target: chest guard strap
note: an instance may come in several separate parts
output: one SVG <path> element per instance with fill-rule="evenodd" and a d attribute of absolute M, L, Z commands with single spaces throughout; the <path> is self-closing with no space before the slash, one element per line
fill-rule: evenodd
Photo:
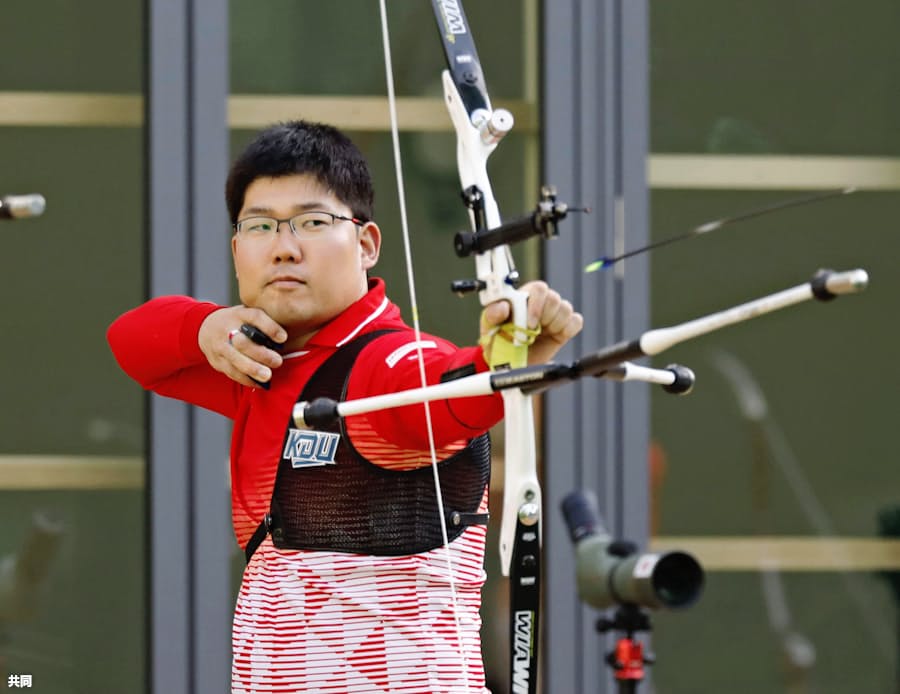
<path fill-rule="evenodd" d="M 437 464 L 446 517 L 440 520 L 431 466 L 405 471 L 390 470 L 367 461 L 352 445 L 341 419 L 333 427 L 320 431 L 297 430 L 289 420 L 284 439 L 270 510 L 246 547 L 247 562 L 268 532 L 277 548 L 338 551 L 383 556 L 399 556 L 425 552 L 443 545 L 441 522 L 446 526 L 448 541 L 457 538 L 469 524 L 487 524 L 487 515 L 478 512 L 490 474 L 490 443 L 487 433 L 470 440 L 466 447 Z M 390 330 L 370 332 L 339 348 L 311 377 L 296 401 L 310 401 L 319 396 L 345 400 L 350 371 L 362 348 Z"/>

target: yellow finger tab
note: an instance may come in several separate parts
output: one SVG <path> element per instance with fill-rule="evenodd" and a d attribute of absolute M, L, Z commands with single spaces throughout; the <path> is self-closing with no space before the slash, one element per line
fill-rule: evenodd
<path fill-rule="evenodd" d="M 517 328 L 513 323 L 509 322 L 494 328 L 483 335 L 480 341 L 482 347 L 485 360 L 492 370 L 503 368 L 518 368 L 527 366 L 528 348 L 540 333 L 540 328 L 535 329 Z"/>

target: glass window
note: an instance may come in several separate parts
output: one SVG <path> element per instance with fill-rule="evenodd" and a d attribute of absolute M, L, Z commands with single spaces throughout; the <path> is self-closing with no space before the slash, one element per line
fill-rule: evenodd
<path fill-rule="evenodd" d="M 35 691 L 141 691 L 145 685 L 144 408 L 142 394 L 119 371 L 105 343 L 105 328 L 118 313 L 142 301 L 144 294 L 143 136 L 140 121 L 143 61 L 143 5 L 139 2 L 62 3 L 15 0 L 4 3 L 6 35 L 0 49 L 0 140 L 5 164 L 0 171 L 0 194 L 39 193 L 46 198 L 46 211 L 37 218 L 3 222 L 3 250 L 0 260 L 7 334 L 0 374 L 3 385 L 0 424 L 0 673 L 29 677 Z"/>
<path fill-rule="evenodd" d="M 856 185 L 855 193 L 758 217 L 656 252 L 652 259 L 652 326 L 669 326 L 805 282 L 818 268 L 866 268 L 872 280 L 869 290 L 828 303 L 810 302 L 715 333 L 669 350 L 664 360 L 689 365 L 698 375 L 694 393 L 679 399 L 654 390 L 652 402 L 655 544 L 695 550 L 708 572 L 705 596 L 686 612 L 663 614 L 655 621 L 656 682 L 669 693 L 726 689 L 731 692 L 790 691 L 891 691 L 897 683 L 897 554 L 885 540 L 900 530 L 884 520 L 900 513 L 892 430 L 895 395 L 900 375 L 893 353 L 896 329 L 891 320 L 900 286 L 894 258 L 900 242 L 892 230 L 900 213 L 900 98 L 896 35 L 900 27 L 900 10 L 895 2 L 785 4 L 694 2 L 651 2 L 652 235 L 658 241 L 712 220 L 798 196 Z"/>

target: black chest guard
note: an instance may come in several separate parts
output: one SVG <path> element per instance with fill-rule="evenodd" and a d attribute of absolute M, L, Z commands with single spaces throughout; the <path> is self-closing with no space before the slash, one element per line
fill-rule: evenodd
<path fill-rule="evenodd" d="M 440 518 L 431 466 L 405 471 L 388 470 L 365 459 L 352 445 L 341 421 L 332 428 L 321 431 L 297 430 L 289 421 L 284 440 L 269 514 L 246 547 L 247 561 L 268 532 L 272 533 L 273 545 L 283 549 L 314 549 L 384 556 L 397 556 L 424 552 L 443 545 L 441 522 L 445 524 L 449 541 L 458 537 L 468 525 L 487 522 L 487 514 L 477 514 L 490 475 L 490 442 L 487 434 L 472 439 L 466 447 L 438 465 L 445 519 Z M 390 331 L 376 331 L 362 336 L 343 346 L 312 375 L 297 401 L 311 401 L 317 397 L 345 398 L 350 369 L 360 352 L 369 342 Z"/>

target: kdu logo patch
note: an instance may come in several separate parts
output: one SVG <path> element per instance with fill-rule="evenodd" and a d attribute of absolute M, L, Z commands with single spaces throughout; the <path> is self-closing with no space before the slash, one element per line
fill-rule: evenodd
<path fill-rule="evenodd" d="M 335 457 L 340 437 L 339 433 L 334 433 L 304 430 L 289 428 L 282 457 L 291 461 L 292 467 L 297 468 L 331 465 L 335 465 Z"/>

